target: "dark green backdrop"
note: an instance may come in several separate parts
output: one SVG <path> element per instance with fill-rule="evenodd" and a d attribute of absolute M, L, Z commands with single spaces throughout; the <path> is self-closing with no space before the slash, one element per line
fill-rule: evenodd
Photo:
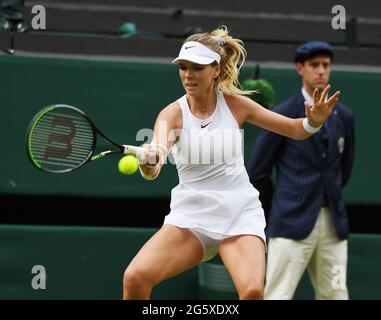
<path fill-rule="evenodd" d="M 51 104 L 63 103 L 76 106 L 84 110 L 105 133 L 116 140 L 126 144 L 139 144 L 143 141 L 136 141 L 136 133 L 143 128 L 152 128 L 156 116 L 162 108 L 183 94 L 183 90 L 178 79 L 177 67 L 173 65 L 108 61 L 25 57 L 15 56 L 0 56 L 1 127 L 0 193 L 16 194 L 77 195 L 82 196 L 169 197 L 171 188 L 178 183 L 174 165 L 168 165 L 159 179 L 153 182 L 146 182 L 137 174 L 133 176 L 124 176 L 118 173 L 117 168 L 118 157 L 113 157 L 91 164 L 76 172 L 66 175 L 49 175 L 34 169 L 27 159 L 24 146 L 24 134 L 30 120 L 38 110 Z M 378 107 L 379 100 L 376 95 L 381 83 L 381 73 L 350 72 L 338 71 L 333 74 L 331 83 L 334 89 L 340 89 L 342 93 L 341 101 L 351 107 L 356 116 L 357 143 L 356 158 L 352 180 L 344 193 L 347 203 L 380 204 L 381 200 L 378 182 L 381 178 L 381 174 L 378 165 L 381 161 L 381 152 L 379 140 L 378 123 L 381 116 L 381 111 Z M 261 75 L 271 81 L 277 91 L 277 102 L 296 92 L 300 87 L 300 80 L 294 70 L 264 68 Z M 247 126 L 245 132 L 245 158 L 248 159 L 258 129 Z M 252 68 L 245 68 L 241 76 L 243 80 L 252 72 Z"/>
<path fill-rule="evenodd" d="M 43 226 L 0 225 L 0 300 L 5 299 L 122 299 L 122 282 L 124 270 L 143 244 L 149 239 L 156 230 L 151 228 L 127 228 Z M 381 239 L 380 235 L 351 234 L 349 238 L 348 267 L 348 288 L 351 299 L 381 299 L 380 286 L 381 282 L 380 269 Z M 209 276 L 205 275 L 205 283 L 201 285 L 199 275 L 202 269 L 196 267 L 160 283 L 152 292 L 152 299 L 225 299 L 236 298 L 236 293 L 232 284 L 230 291 L 212 290 L 226 273 L 226 268 Z M 37 265 L 44 266 L 46 273 L 46 290 L 34 290 L 30 284 L 37 273 L 32 273 L 32 268 Z M 307 276 L 305 274 L 296 292 L 295 299 L 314 299 L 313 291 Z"/>

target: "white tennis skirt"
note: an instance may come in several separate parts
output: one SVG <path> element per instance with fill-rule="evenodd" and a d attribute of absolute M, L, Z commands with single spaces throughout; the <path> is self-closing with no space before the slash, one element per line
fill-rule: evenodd
<path fill-rule="evenodd" d="M 217 240 L 221 240 L 229 236 L 248 234 L 259 236 L 266 244 L 266 239 L 264 230 L 266 225 L 264 214 L 259 198 L 259 192 L 250 184 L 242 190 L 197 190 L 191 189 L 180 183 L 179 185 L 172 189 L 171 198 L 170 213 L 165 217 L 164 224 L 172 224 L 184 228 L 194 228 L 201 229 L 208 236 Z"/>

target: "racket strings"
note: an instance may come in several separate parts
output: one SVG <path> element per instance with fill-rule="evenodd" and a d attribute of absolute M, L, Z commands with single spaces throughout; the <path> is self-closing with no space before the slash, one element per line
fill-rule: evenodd
<path fill-rule="evenodd" d="M 57 108 L 45 113 L 35 122 L 30 134 L 29 141 L 29 151 L 33 161 L 41 168 L 51 171 L 59 172 L 73 169 L 79 166 L 85 162 L 92 152 L 95 138 L 92 126 L 87 119 L 77 112 L 69 109 Z"/>

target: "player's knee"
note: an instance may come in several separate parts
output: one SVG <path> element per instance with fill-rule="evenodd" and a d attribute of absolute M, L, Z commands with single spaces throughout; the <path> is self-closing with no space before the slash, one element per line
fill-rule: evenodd
<path fill-rule="evenodd" d="M 248 285 L 244 288 L 242 288 L 239 292 L 239 298 L 242 300 L 263 300 L 264 298 L 264 290 L 263 285 L 251 284 L 252 285 Z"/>
<path fill-rule="evenodd" d="M 123 286 L 125 290 L 129 291 L 147 286 L 149 283 L 147 275 L 143 270 L 141 270 L 134 268 L 127 268 L 125 272 L 124 273 L 123 282 Z"/>

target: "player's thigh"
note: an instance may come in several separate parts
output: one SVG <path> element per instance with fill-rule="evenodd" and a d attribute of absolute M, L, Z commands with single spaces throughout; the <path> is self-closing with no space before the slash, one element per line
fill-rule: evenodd
<path fill-rule="evenodd" d="M 194 266 L 201 261 L 203 255 L 203 251 L 201 243 L 192 232 L 188 229 L 166 224 L 155 234 L 147 241 L 130 263 L 126 271 L 127 272 L 137 273 L 142 276 L 153 285 L 154 285 L 165 279 L 180 273 Z"/>
<path fill-rule="evenodd" d="M 240 236 L 230 237 L 223 240 L 220 245 L 219 252 L 220 256 L 229 272 L 238 291 L 245 288 L 247 286 L 256 287 L 263 290 L 266 265 L 265 254 L 265 244 L 261 238 L 253 235 L 242 235 Z"/>

